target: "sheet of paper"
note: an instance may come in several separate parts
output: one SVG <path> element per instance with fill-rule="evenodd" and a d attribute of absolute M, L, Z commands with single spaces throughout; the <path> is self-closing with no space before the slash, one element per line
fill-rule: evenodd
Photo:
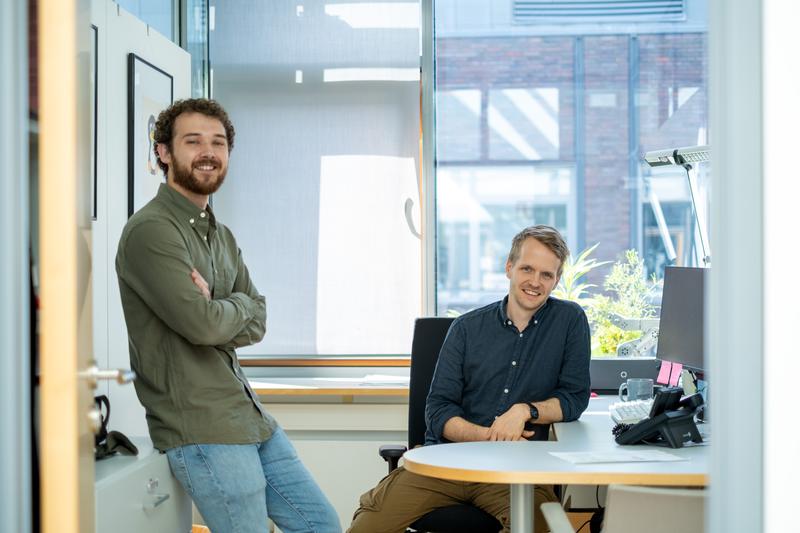
<path fill-rule="evenodd" d="M 680 461 L 687 460 L 670 453 L 658 450 L 619 450 L 617 451 L 593 452 L 550 452 L 551 455 L 574 464 L 616 463 L 635 462 L 659 462 Z"/>
<path fill-rule="evenodd" d="M 250 380 L 249 382 L 252 388 L 257 389 L 311 389 L 316 388 L 312 386 L 293 384 L 283 383 L 267 382 Z"/>
<path fill-rule="evenodd" d="M 351 383 L 357 386 L 363 386 L 367 387 L 374 386 L 380 387 L 381 386 L 387 387 L 391 386 L 398 387 L 409 386 L 409 376 L 399 376 L 376 374 L 371 374 L 363 377 L 355 377 L 313 378 L 315 381 L 326 382 Z"/>

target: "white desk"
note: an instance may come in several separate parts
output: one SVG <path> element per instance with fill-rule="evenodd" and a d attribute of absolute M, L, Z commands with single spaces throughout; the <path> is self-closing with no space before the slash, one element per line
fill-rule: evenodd
<path fill-rule="evenodd" d="M 511 533 L 531 532 L 533 527 L 531 503 L 534 484 L 604 484 L 615 483 L 642 485 L 703 486 L 708 484 L 708 446 L 697 446 L 679 449 L 657 448 L 687 459 L 678 462 L 615 463 L 576 465 L 550 455 L 551 451 L 566 452 L 609 451 L 624 448 L 616 444 L 610 431 L 613 426 L 607 408 L 613 399 L 609 397 L 593 398 L 579 421 L 554 425 L 555 441 L 537 442 L 488 442 L 456 443 L 422 447 L 406 452 L 404 459 L 405 469 L 420 475 L 462 481 L 511 484 Z"/>

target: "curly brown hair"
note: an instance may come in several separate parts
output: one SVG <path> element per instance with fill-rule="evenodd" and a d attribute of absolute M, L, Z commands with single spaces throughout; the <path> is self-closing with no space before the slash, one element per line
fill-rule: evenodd
<path fill-rule="evenodd" d="M 528 238 L 534 238 L 551 250 L 557 257 L 560 261 L 560 265 L 556 274 L 560 277 L 562 273 L 564 264 L 570 254 L 569 250 L 562 236 L 555 228 L 545 225 L 534 225 L 526 228 L 519 232 L 512 240 L 512 246 L 508 258 L 508 262 L 514 264 L 520 256 L 522 244 Z"/>
<path fill-rule="evenodd" d="M 229 151 L 233 150 L 235 131 L 226 111 L 217 101 L 203 98 L 192 98 L 177 101 L 160 113 L 155 125 L 153 149 L 156 155 L 158 165 L 166 176 L 168 171 L 168 165 L 160 160 L 157 149 L 158 144 L 165 144 L 171 152 L 174 133 L 174 123 L 179 116 L 184 113 L 199 113 L 219 120 L 225 129 Z"/>

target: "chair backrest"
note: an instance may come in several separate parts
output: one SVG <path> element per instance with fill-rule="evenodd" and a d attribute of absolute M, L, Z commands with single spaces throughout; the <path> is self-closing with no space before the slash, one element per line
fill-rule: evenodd
<path fill-rule="evenodd" d="M 424 443 L 426 427 L 425 420 L 425 406 L 427 397 L 438 357 L 448 331 L 454 319 L 449 317 L 423 317 L 415 321 L 411 353 L 411 360 L 409 390 L 409 408 L 408 427 L 409 449 Z"/>
<path fill-rule="evenodd" d="M 608 487 L 603 533 L 639 533 L 643 531 L 650 533 L 704 533 L 705 506 L 707 501 L 707 491 L 703 489 L 683 489 L 612 485 Z"/>

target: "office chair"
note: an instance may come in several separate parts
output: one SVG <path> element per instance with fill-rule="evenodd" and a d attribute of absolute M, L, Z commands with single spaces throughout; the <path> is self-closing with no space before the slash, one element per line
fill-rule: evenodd
<path fill-rule="evenodd" d="M 639 533 L 644 530 L 650 533 L 704 533 L 704 510 L 707 499 L 707 490 L 644 487 L 636 486 L 610 485 L 607 494 L 603 533 Z M 552 533 L 576 533 L 560 505 L 556 503 L 544 503 L 541 509 Z"/>
<path fill-rule="evenodd" d="M 425 404 L 440 350 L 453 318 L 433 317 L 429 318 L 418 318 L 415 323 L 412 345 L 409 389 L 408 446 L 390 445 L 381 446 L 379 453 L 389 464 L 389 473 L 395 469 L 402 454 L 408 449 L 424 443 L 426 427 L 425 420 Z M 500 531 L 502 526 L 493 516 L 472 505 L 455 505 L 437 509 L 423 516 L 411 525 L 410 529 L 419 532 L 454 533 L 488 533 Z"/>

